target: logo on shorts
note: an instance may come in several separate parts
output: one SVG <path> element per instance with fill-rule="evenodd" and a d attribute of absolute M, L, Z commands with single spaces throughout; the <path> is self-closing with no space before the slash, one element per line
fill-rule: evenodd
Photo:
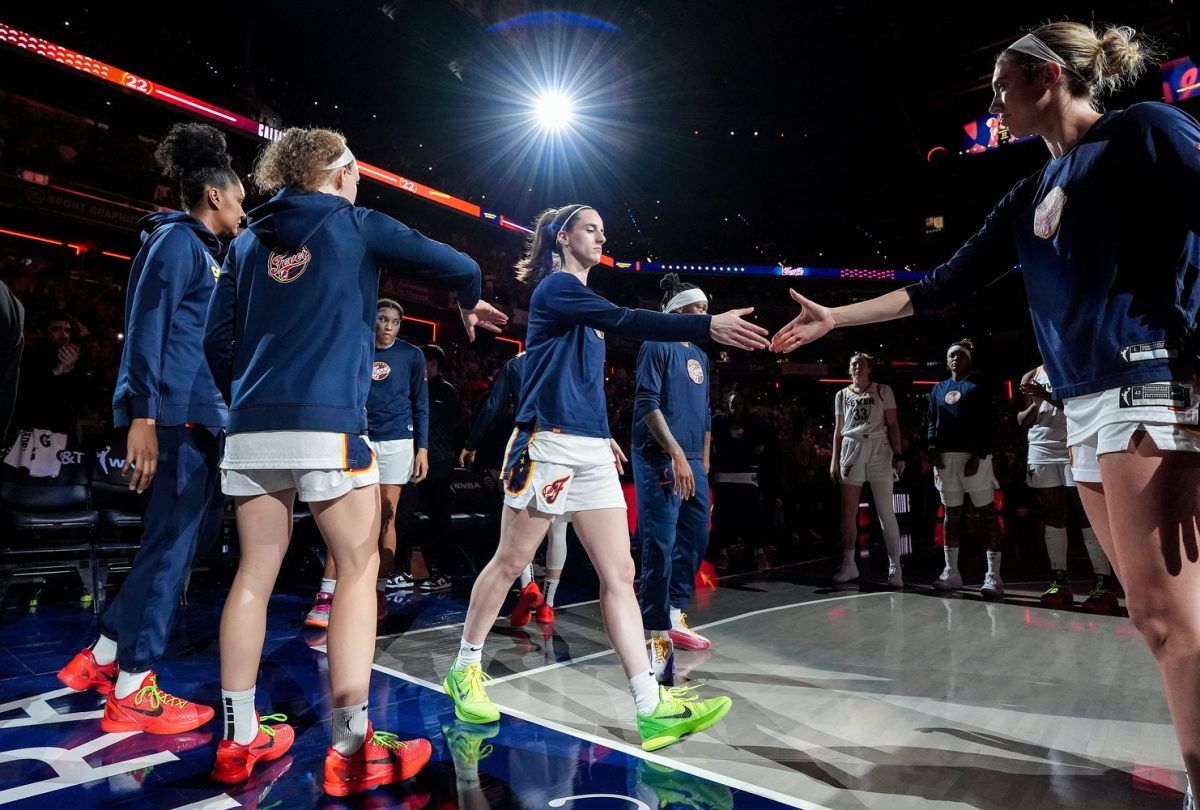
<path fill-rule="evenodd" d="M 946 404 L 952 405 L 958 403 L 961 398 L 961 391 L 957 390 L 950 390 L 945 395 L 944 400 Z"/>
<path fill-rule="evenodd" d="M 301 276 L 307 267 L 311 259 L 311 254 L 306 246 L 302 246 L 298 252 L 286 255 L 274 250 L 270 255 L 268 265 L 268 276 L 281 283 L 289 283 Z"/>
<path fill-rule="evenodd" d="M 697 384 L 703 384 L 705 378 L 703 366 L 697 359 L 692 358 L 687 361 L 687 372 L 692 381 Z"/>
<path fill-rule="evenodd" d="M 561 493 L 566 485 L 570 481 L 570 475 L 558 479 L 543 487 L 542 492 L 542 497 L 546 504 L 553 504 Z"/>
<path fill-rule="evenodd" d="M 387 379 L 390 375 L 391 368 L 386 362 L 377 360 L 373 362 L 371 377 L 372 381 L 381 381 Z"/>
<path fill-rule="evenodd" d="M 605 340 L 605 333 L 598 329 L 593 328 L 592 332 L 593 331 L 597 337 L 601 340 Z"/>
<path fill-rule="evenodd" d="M 1035 235 L 1044 239 L 1050 239 L 1054 237 L 1058 230 L 1067 198 L 1061 186 L 1057 186 L 1046 195 L 1035 211 L 1034 226 Z"/>
<path fill-rule="evenodd" d="M 1124 408 L 1149 407 L 1165 407 L 1170 410 L 1183 410 L 1191 407 L 1191 386 L 1183 383 L 1163 382 L 1123 386 L 1119 390 L 1119 407 Z"/>

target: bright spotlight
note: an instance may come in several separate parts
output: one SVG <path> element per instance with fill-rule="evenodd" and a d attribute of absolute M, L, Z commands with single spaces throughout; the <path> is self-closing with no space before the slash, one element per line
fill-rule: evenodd
<path fill-rule="evenodd" d="M 541 127 L 547 130 L 557 131 L 569 126 L 574 118 L 574 105 L 571 99 L 561 92 L 546 92 L 536 99 L 534 107 L 534 116 Z"/>

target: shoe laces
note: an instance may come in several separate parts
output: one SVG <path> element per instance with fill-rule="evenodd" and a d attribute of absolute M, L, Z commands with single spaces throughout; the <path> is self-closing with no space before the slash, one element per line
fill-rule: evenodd
<path fill-rule="evenodd" d="M 400 740 L 396 734 L 384 731 L 374 731 L 369 741 L 372 743 L 393 751 L 408 748 L 407 744 Z"/>
<path fill-rule="evenodd" d="M 152 709 L 156 709 L 161 704 L 182 708 L 189 704 L 187 700 L 173 696 L 162 691 L 157 685 L 157 675 L 150 677 L 150 682 L 136 693 L 134 697 L 134 705 L 141 705 L 144 699 L 148 699 Z"/>
<path fill-rule="evenodd" d="M 700 687 L 697 685 L 691 685 L 687 686 L 667 687 L 660 687 L 662 691 L 660 698 L 662 702 L 671 705 L 679 705 L 691 703 L 697 701 L 700 697 L 694 692 Z"/>
<path fill-rule="evenodd" d="M 670 651 L 670 645 L 668 641 L 659 637 L 654 637 L 651 641 L 652 648 L 655 662 L 658 663 L 666 661 Z"/>
<path fill-rule="evenodd" d="M 1089 597 L 1099 597 L 1104 595 L 1109 590 L 1104 587 L 1104 579 L 1098 576 L 1092 589 L 1089 594 Z"/>
<path fill-rule="evenodd" d="M 679 628 L 690 632 L 691 628 L 689 626 L 687 622 L 687 615 L 685 612 L 681 612 L 680 619 Z"/>
<path fill-rule="evenodd" d="M 492 677 L 483 672 L 480 664 L 470 664 L 462 670 L 462 680 L 468 690 L 472 700 L 487 700 L 484 684 L 493 680 Z"/>
<path fill-rule="evenodd" d="M 264 733 L 273 738 L 276 734 L 276 727 L 273 725 L 266 725 L 265 721 L 271 721 L 275 723 L 285 723 L 288 719 L 286 715 L 282 714 L 272 714 L 259 716 L 259 729 Z"/>

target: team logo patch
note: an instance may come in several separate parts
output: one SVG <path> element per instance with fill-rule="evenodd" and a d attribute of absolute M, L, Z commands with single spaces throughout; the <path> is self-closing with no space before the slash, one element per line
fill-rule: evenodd
<path fill-rule="evenodd" d="M 372 368 L 372 372 L 371 377 L 373 381 L 381 381 L 387 379 L 390 375 L 391 368 L 385 361 L 374 361 Z"/>
<path fill-rule="evenodd" d="M 692 381 L 697 384 L 703 384 L 705 377 L 703 366 L 697 359 L 692 358 L 687 361 L 687 372 Z"/>
<path fill-rule="evenodd" d="M 946 393 L 944 400 L 946 404 L 954 404 L 960 401 L 961 397 L 961 392 L 958 390 L 951 390 Z"/>
<path fill-rule="evenodd" d="M 305 245 L 298 252 L 285 255 L 276 251 L 270 254 L 268 265 L 268 275 L 275 280 L 282 283 L 289 283 L 297 279 L 303 274 L 311 259 L 311 254 Z"/>
<path fill-rule="evenodd" d="M 604 340 L 605 338 L 605 333 L 597 328 L 592 330 L 599 339 Z"/>
<path fill-rule="evenodd" d="M 220 267 L 215 263 L 209 266 L 215 280 L 219 278 L 220 272 Z"/>
<path fill-rule="evenodd" d="M 542 497 L 546 504 L 553 504 L 561 493 L 566 485 L 570 480 L 570 475 L 558 479 L 543 487 L 542 492 Z"/>
<path fill-rule="evenodd" d="M 1057 186 L 1046 195 L 1035 211 L 1034 226 L 1035 235 L 1044 239 L 1051 239 L 1057 233 L 1067 198 L 1061 187 Z"/>

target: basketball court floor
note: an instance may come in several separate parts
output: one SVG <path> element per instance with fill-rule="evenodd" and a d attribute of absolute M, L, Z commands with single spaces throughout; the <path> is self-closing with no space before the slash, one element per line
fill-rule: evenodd
<path fill-rule="evenodd" d="M 1033 585 L 1001 603 L 985 603 L 970 593 L 941 598 L 920 587 L 897 591 L 825 588 L 820 579 L 830 561 L 723 579 L 699 594 L 688 621 L 713 641 L 712 651 L 676 654 L 680 679 L 734 699 L 734 709 L 717 728 L 652 754 L 640 750 L 625 680 L 600 628 L 599 605 L 584 585 L 560 595 L 557 622 L 512 629 L 502 616 L 483 651 L 491 696 L 504 712 L 500 722 L 488 728 L 459 723 L 439 684 L 458 646 L 468 582 L 446 595 L 393 596 L 392 614 L 381 624 L 370 706 L 377 728 L 432 738 L 435 753 L 427 770 L 410 783 L 339 801 L 321 795 L 319 777 L 329 734 L 324 635 L 299 627 L 309 601 L 298 593 L 273 599 L 259 693 L 259 711 L 283 712 L 298 729 L 292 753 L 258 771 L 246 785 L 224 790 L 207 779 L 219 724 L 176 737 L 103 733 L 98 724 L 100 697 L 63 690 L 53 673 L 95 634 L 91 611 L 75 605 L 49 605 L 34 612 L 7 610 L 0 632 L 0 805 L 22 808 L 188 808 L 399 807 L 758 808 L 1179 808 L 1182 770 L 1156 667 L 1128 619 L 1041 609 Z M 217 705 L 219 588 L 200 589 L 184 612 L 159 680 L 172 692 Z"/>

